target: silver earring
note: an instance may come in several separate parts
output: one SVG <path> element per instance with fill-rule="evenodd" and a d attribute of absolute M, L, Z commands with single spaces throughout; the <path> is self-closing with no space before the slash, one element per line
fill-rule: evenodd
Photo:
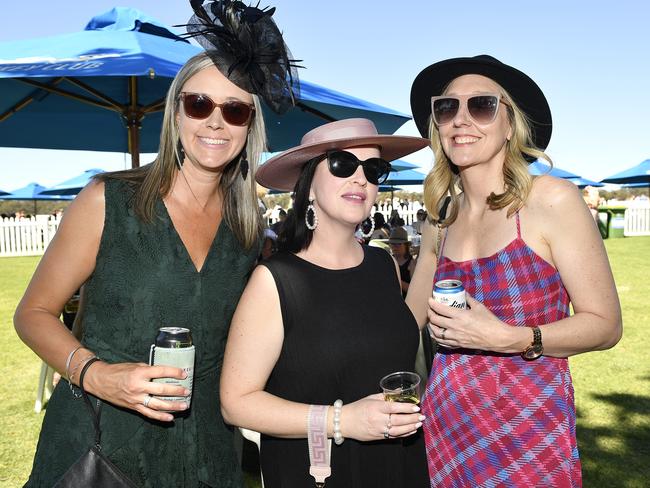
<path fill-rule="evenodd" d="M 367 218 L 369 219 L 371 223 L 371 227 L 367 234 L 362 231 L 361 234 L 364 238 L 368 238 L 372 235 L 375 228 L 375 223 L 374 218 L 372 215 Z"/>
<path fill-rule="evenodd" d="M 306 210 L 305 217 L 305 223 L 307 228 L 312 231 L 316 229 L 318 224 L 318 219 L 315 208 L 313 205 L 314 200 L 312 198 Z M 310 223 L 309 215 L 310 211 L 312 214 L 312 222 Z"/>

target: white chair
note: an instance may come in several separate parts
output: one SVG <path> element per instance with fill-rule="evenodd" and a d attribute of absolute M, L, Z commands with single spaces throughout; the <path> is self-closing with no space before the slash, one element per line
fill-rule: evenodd
<path fill-rule="evenodd" d="M 46 362 L 42 362 L 35 402 L 34 409 L 35 413 L 40 413 L 44 405 L 50 397 L 52 393 L 52 385 L 54 370 Z"/>
<path fill-rule="evenodd" d="M 255 431 L 244 428 L 239 427 L 238 429 L 241 433 L 244 438 L 256 444 L 258 449 L 258 453 L 260 452 L 261 444 L 261 437 L 260 433 Z M 260 476 L 262 488 L 264 488 L 263 476 L 260 468 Z"/>

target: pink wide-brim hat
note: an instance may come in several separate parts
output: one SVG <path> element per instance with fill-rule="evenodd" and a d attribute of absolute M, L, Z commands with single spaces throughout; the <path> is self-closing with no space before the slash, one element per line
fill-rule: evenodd
<path fill-rule="evenodd" d="M 336 121 L 317 127 L 304 135 L 299 146 L 287 150 L 269 159 L 258 169 L 256 177 L 257 182 L 267 188 L 282 191 L 292 191 L 306 162 L 329 151 L 361 146 L 379 146 L 382 158 L 389 162 L 426 147 L 430 141 L 424 138 L 408 136 L 384 135 L 378 134 L 375 125 L 371 120 L 359 118 Z"/>

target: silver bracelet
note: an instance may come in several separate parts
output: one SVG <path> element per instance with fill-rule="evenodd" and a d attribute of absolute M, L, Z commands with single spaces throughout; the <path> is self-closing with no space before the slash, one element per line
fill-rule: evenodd
<path fill-rule="evenodd" d="M 334 441 L 336 445 L 341 445 L 344 441 L 340 428 L 340 424 L 341 414 L 343 403 L 341 399 L 337 399 L 334 403 L 333 426 Z"/>
<path fill-rule="evenodd" d="M 84 358 L 76 365 L 71 374 L 73 378 L 74 375 L 81 366 L 91 360 L 97 358 L 96 354 L 92 354 Z M 75 398 L 81 398 L 83 394 L 75 392 L 74 386 L 72 382 L 72 378 L 69 378 L 69 386 L 70 390 Z"/>
<path fill-rule="evenodd" d="M 70 374 L 69 369 L 72 359 L 77 351 L 78 351 L 83 348 L 82 344 L 71 351 L 68 356 L 66 361 L 65 370 L 66 378 L 69 383 L 70 381 Z"/>

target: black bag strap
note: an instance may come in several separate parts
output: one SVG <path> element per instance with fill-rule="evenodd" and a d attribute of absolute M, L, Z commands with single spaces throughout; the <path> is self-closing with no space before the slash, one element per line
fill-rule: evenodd
<path fill-rule="evenodd" d="M 422 328 L 421 336 L 423 348 L 424 358 L 427 370 L 427 375 L 430 375 L 433 360 L 438 348 L 438 344 L 430 335 L 428 327 Z M 451 200 L 451 196 L 446 196 L 439 212 L 438 231 L 436 254 L 440 253 L 440 235 L 442 231 L 440 224 L 446 217 L 447 211 Z M 438 260 L 439 256 L 437 256 Z"/>
<path fill-rule="evenodd" d="M 83 398 L 90 411 L 95 430 L 95 446 L 100 450 L 101 431 L 100 426 L 101 408 L 102 404 L 101 400 L 97 399 L 97 410 L 95 410 L 90 399 L 83 386 L 84 377 L 89 367 L 95 362 L 99 361 L 100 358 L 94 357 L 86 362 L 81 371 L 79 378 L 79 388 L 81 389 Z"/>
<path fill-rule="evenodd" d="M 444 201 L 440 209 L 439 214 L 439 221 L 437 222 L 441 223 L 446 217 L 448 207 L 451 201 L 451 196 L 446 196 Z"/>

